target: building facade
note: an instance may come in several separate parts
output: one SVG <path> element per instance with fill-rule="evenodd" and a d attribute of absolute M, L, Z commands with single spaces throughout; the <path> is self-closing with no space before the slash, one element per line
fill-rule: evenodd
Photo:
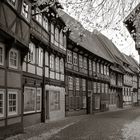
<path fill-rule="evenodd" d="M 0 34 L 0 136 L 10 135 L 10 134 L 14 133 L 18 133 L 23 131 L 23 115 L 22 110 L 23 110 L 22 106 L 23 102 L 23 96 L 22 75 L 23 75 L 22 70 L 23 59 L 27 53 L 28 52 L 29 34 L 30 30 L 29 21 L 30 21 L 30 17 L 27 12 L 31 10 L 31 6 L 30 1 L 28 1 L 22 0 L 21 2 L 17 1 L 5 0 L 7 1 L 0 1 Z M 25 10 L 28 9 L 27 11 Z"/>
<path fill-rule="evenodd" d="M 139 35 L 140 29 L 140 15 L 139 17 L 140 11 L 140 2 L 133 10 L 124 20 L 124 24 L 128 30 L 130 34 L 135 42 L 135 47 L 138 52 L 139 56 L 140 54 L 140 45 L 139 40 L 140 42 L 140 33 Z M 138 93 L 137 98 L 138 96 L 138 102 L 140 105 L 140 85 L 139 74 L 137 77 L 138 81 L 138 85 L 137 87 Z"/>
<path fill-rule="evenodd" d="M 64 118 L 65 116 L 87 114 L 117 108 L 123 107 L 123 105 L 134 104 L 140 101 L 139 91 L 140 79 L 138 76 L 138 67 L 133 62 L 133 67 L 128 63 L 113 43 L 101 33 L 97 34 L 92 33 L 84 29 L 80 23 L 65 13 L 60 13 L 55 9 L 62 7 L 58 1 L 52 8 L 49 8 L 49 12 L 42 10 L 46 8 L 46 4 L 39 6 L 33 6 L 32 0 L 6 0 L 4 1 L 0 1 L 0 137 L 4 137 L 16 133 L 23 132 L 24 127 L 51 120 L 56 120 Z M 68 24 L 71 30 L 65 30 Z M 133 69 L 137 67 L 137 71 Z"/>

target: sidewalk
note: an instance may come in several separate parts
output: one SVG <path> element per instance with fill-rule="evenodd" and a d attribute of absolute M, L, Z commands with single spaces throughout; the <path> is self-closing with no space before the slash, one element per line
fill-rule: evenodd
<path fill-rule="evenodd" d="M 24 133 L 13 136 L 6 138 L 6 140 L 45 140 L 49 138 L 53 135 L 56 134 L 67 127 L 68 127 L 78 122 L 83 119 L 88 117 L 88 115 L 80 115 L 82 116 L 77 116 L 67 117 L 61 120 L 55 121 L 49 121 L 46 123 L 42 123 L 31 126 L 24 129 Z"/>
<path fill-rule="evenodd" d="M 61 120 L 55 121 L 49 121 L 46 123 L 42 123 L 31 126 L 24 129 L 24 133 L 9 137 L 10 138 L 6 138 L 6 140 L 46 140 L 50 138 L 52 136 L 56 134 L 62 130 L 76 123 L 89 117 L 89 115 L 81 115 L 79 116 L 75 116 L 67 117 Z M 133 109 L 133 107 L 125 108 L 119 109 L 103 112 L 96 113 L 94 114 L 90 114 L 92 115 L 96 115 L 105 114 L 111 112 L 120 111 L 124 110 Z"/>

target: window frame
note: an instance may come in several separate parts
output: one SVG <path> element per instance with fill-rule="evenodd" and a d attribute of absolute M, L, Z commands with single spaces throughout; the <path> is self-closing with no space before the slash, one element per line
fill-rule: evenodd
<path fill-rule="evenodd" d="M 5 48 L 4 44 L 0 42 L 0 48 L 2 48 L 2 54 L 0 54 L 1 56 L 0 57 L 2 57 L 2 61 L 0 63 L 1 66 L 3 66 L 5 62 Z"/>
<path fill-rule="evenodd" d="M 80 89 L 80 79 L 79 78 L 75 78 L 76 91 L 79 91 Z"/>
<path fill-rule="evenodd" d="M 61 97 L 60 92 L 59 90 L 50 90 L 49 92 L 51 97 L 50 101 L 49 105 L 50 103 L 50 111 L 53 111 L 51 112 L 55 111 L 59 111 L 61 108 L 61 106 L 60 95 Z M 52 102 L 53 104 L 53 106 L 52 106 Z M 54 107 L 55 108 L 51 108 L 53 107 Z M 52 99 L 53 99 L 53 100 L 52 101 Z"/>
<path fill-rule="evenodd" d="M 36 112 L 41 112 L 41 110 L 42 104 L 41 106 L 42 102 L 42 89 L 40 88 L 36 88 Z M 37 98 L 38 94 L 37 90 L 40 90 L 40 95 L 39 93 L 40 97 L 40 109 L 38 111 L 37 106 Z"/>
<path fill-rule="evenodd" d="M 63 40 L 64 42 L 63 45 L 64 43 L 63 48 L 66 52 L 67 44 L 67 37 L 64 33 L 63 36 Z"/>
<path fill-rule="evenodd" d="M 11 68 L 18 69 L 19 65 L 19 51 L 17 49 L 13 48 L 11 48 L 9 52 L 9 67 Z M 16 66 L 12 65 L 11 62 L 11 56 L 10 55 L 13 50 L 14 54 L 15 52 L 17 56 L 16 62 Z M 12 60 L 14 61 L 13 57 Z"/>
<path fill-rule="evenodd" d="M 16 90 L 8 90 L 8 116 L 18 115 L 18 91 Z M 17 96 L 14 96 L 17 98 L 13 100 L 16 100 L 16 111 L 10 113 L 9 108 L 10 107 L 9 104 L 9 94 L 13 94 Z"/>
<path fill-rule="evenodd" d="M 30 16 L 30 13 L 29 15 L 30 11 L 30 6 L 28 1 L 27 0 L 23 0 L 22 2 L 21 15 L 27 20 L 29 20 Z M 24 3 L 26 3 L 27 6 L 28 4 L 28 11 L 25 11 L 24 7 Z M 24 10 L 23 11 L 23 9 L 24 9 Z M 27 9 L 26 8 L 26 10 L 27 10 Z M 28 15 L 25 15 L 26 14 Z M 27 16 L 27 17 L 26 18 L 26 16 Z"/>
<path fill-rule="evenodd" d="M 3 113 L 0 113 L 0 118 L 3 117 L 4 117 L 5 113 L 5 90 L 4 89 L 0 89 L 0 94 L 4 95 L 3 96 L 2 103 L 3 101 L 2 106 L 3 107 L 1 107 L 3 111 Z"/>
<path fill-rule="evenodd" d="M 36 47 L 35 44 L 32 42 L 29 43 L 29 49 L 30 51 L 28 52 L 28 62 L 30 62 L 31 64 L 35 64 L 35 57 L 36 57 Z M 33 54 L 31 54 L 32 52 Z M 31 59 L 31 57 L 33 58 Z M 31 46 L 31 45 L 33 45 Z M 32 48 L 31 47 L 32 47 Z"/>
<path fill-rule="evenodd" d="M 53 23 L 51 23 L 51 43 L 54 44 L 55 42 L 55 28 Z"/>
<path fill-rule="evenodd" d="M 84 69 L 87 69 L 87 59 L 88 58 L 84 57 L 83 62 Z"/>
<path fill-rule="evenodd" d="M 64 59 L 62 57 L 60 60 L 60 73 L 63 74 L 64 74 Z"/>
<path fill-rule="evenodd" d="M 39 112 L 41 112 L 42 104 L 42 88 L 40 87 L 33 87 L 25 86 L 24 89 L 24 97 L 25 95 L 25 90 L 28 89 L 30 90 L 33 89 L 35 93 L 35 97 L 34 101 L 35 99 L 34 110 L 30 111 L 25 111 L 23 108 L 23 113 L 26 114 L 34 113 Z M 37 106 L 37 96 L 39 95 L 40 96 L 40 108 L 38 111 Z M 40 92 L 40 94 L 39 94 L 38 93 L 37 90 L 41 91 Z M 24 104 L 23 105 L 24 107 Z"/>
<path fill-rule="evenodd" d="M 73 85 L 74 87 L 74 78 L 70 76 L 68 76 L 68 88 L 69 90 L 73 90 L 74 89 Z"/>
<path fill-rule="evenodd" d="M 89 58 L 89 71 L 92 71 L 92 62 Z"/>
<path fill-rule="evenodd" d="M 54 34 L 55 41 L 55 45 L 58 46 L 59 42 L 59 29 L 56 25 L 55 30 L 55 36 Z"/>
<path fill-rule="evenodd" d="M 96 62 L 94 60 L 92 63 L 93 65 L 92 66 L 93 72 L 96 72 Z"/>
<path fill-rule="evenodd" d="M 35 19 L 40 25 L 43 25 L 43 20 L 42 13 L 39 12 L 41 11 L 37 8 L 36 10 L 35 8 L 35 14 L 36 12 Z"/>
<path fill-rule="evenodd" d="M 48 18 L 44 15 L 42 19 L 42 24 L 43 26 L 46 31 L 49 31 L 49 27 Z"/>
<path fill-rule="evenodd" d="M 83 59 L 82 55 L 79 55 L 79 67 L 82 68 L 83 68 Z"/>
<path fill-rule="evenodd" d="M 82 79 L 82 91 L 85 92 L 86 90 L 86 79 Z"/>
<path fill-rule="evenodd" d="M 78 66 L 78 57 L 77 53 L 73 52 L 73 65 Z"/>
<path fill-rule="evenodd" d="M 55 60 L 55 71 L 59 73 L 60 71 L 60 61 L 59 57 L 56 57 Z"/>
<path fill-rule="evenodd" d="M 67 63 L 72 64 L 73 62 L 72 55 L 72 51 L 68 50 L 67 51 Z"/>
<path fill-rule="evenodd" d="M 37 57 L 38 59 L 37 60 L 38 66 L 43 67 L 43 49 L 40 47 L 38 47 L 37 50 L 38 54 L 37 52 L 38 56 Z"/>
<path fill-rule="evenodd" d="M 54 71 L 55 69 L 55 58 L 54 54 L 51 54 L 50 57 L 50 67 L 51 71 Z"/>

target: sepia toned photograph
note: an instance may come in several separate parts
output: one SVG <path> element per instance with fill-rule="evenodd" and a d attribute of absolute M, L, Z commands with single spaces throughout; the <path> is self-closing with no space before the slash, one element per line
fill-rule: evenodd
<path fill-rule="evenodd" d="M 140 140 L 140 0 L 0 0 L 0 140 Z"/>

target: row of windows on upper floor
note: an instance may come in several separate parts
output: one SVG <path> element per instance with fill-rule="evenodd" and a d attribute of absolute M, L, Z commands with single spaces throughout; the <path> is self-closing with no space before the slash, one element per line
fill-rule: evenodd
<path fill-rule="evenodd" d="M 132 84 L 132 76 L 126 75 L 124 75 L 124 83 L 128 84 Z"/>
<path fill-rule="evenodd" d="M 43 49 L 40 47 L 36 47 L 36 45 L 35 44 L 31 42 L 29 45 L 29 50 L 30 50 L 26 58 L 26 62 L 27 61 L 32 64 L 36 64 L 41 67 L 43 67 Z M 54 55 L 55 54 L 50 54 L 49 56 L 49 54 L 46 50 L 45 52 L 45 66 L 49 66 L 50 68 L 50 70 L 62 73 L 64 74 L 64 59 L 62 58 L 60 58 Z"/>
<path fill-rule="evenodd" d="M 85 79 L 81 79 L 77 77 L 74 77 L 68 76 L 68 89 L 70 90 L 74 90 L 75 89 L 77 91 L 81 90 L 80 89 L 81 86 L 82 91 L 86 91 L 86 80 Z M 108 84 L 97 82 L 90 82 L 88 85 L 88 90 L 93 90 L 94 93 L 108 93 L 108 87 L 109 89 Z"/>
<path fill-rule="evenodd" d="M 30 50 L 28 54 L 25 59 L 25 61 L 28 61 L 29 63 L 39 65 L 37 66 L 43 67 L 43 49 L 40 47 L 37 48 L 35 45 L 36 44 L 30 43 L 29 48 Z M 62 58 L 56 57 L 52 54 L 51 53 L 50 57 L 47 51 L 45 53 L 45 65 L 48 66 L 49 66 L 49 63 L 50 65 L 50 70 L 58 72 L 64 74 L 64 59 Z M 15 48 L 11 48 L 9 52 L 8 58 L 9 62 L 9 67 L 11 68 L 18 69 L 20 65 L 21 67 L 20 61 L 21 57 L 20 59 L 19 51 L 16 49 Z M 5 47 L 3 43 L 0 43 L 0 65 L 5 65 Z M 50 63 L 49 62 L 50 60 Z"/>
<path fill-rule="evenodd" d="M 52 43 L 64 50 L 66 50 L 66 35 L 64 34 L 63 29 L 58 28 L 57 26 L 52 23 L 51 24 L 51 43 Z M 46 31 L 49 31 L 49 23 L 48 18 L 44 15 L 40 13 L 38 12 L 40 12 L 39 9 L 34 9 L 36 10 L 32 10 L 32 14 L 36 14 L 34 18 Z M 30 15 L 29 14 L 31 10 L 30 9 L 29 3 L 25 0 L 23 0 L 21 14 L 26 20 L 29 20 Z M 14 6 L 16 5 L 16 0 L 8 0 L 9 3 Z"/>
<path fill-rule="evenodd" d="M 80 66 L 78 67 L 87 69 L 89 66 L 89 71 L 91 71 L 99 73 L 106 75 L 109 75 L 109 67 L 100 63 L 96 62 L 86 58 L 86 57 L 81 56 L 83 55 L 78 55 L 78 54 L 69 50 L 67 50 L 67 63 L 72 64 L 76 66 Z"/>
<path fill-rule="evenodd" d="M 28 22 L 30 20 L 31 6 L 27 0 L 17 1 L 19 0 L 6 0 L 13 8 L 17 9 L 17 5 L 18 5 L 20 4 L 17 2 L 21 2 L 22 3 L 21 14 Z"/>
<path fill-rule="evenodd" d="M 20 52 L 16 49 L 14 48 L 11 48 L 8 55 L 8 66 L 11 68 L 18 69 L 21 64 L 20 63 L 20 58 L 21 60 L 19 53 Z M 0 43 L 0 65 L 4 66 L 5 64 L 5 45 L 2 43 Z"/>

